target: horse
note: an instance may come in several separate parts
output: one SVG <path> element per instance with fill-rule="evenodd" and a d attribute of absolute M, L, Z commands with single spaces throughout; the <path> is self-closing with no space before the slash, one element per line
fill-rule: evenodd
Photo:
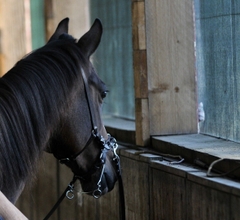
<path fill-rule="evenodd" d="M 95 52 L 101 40 L 103 29 L 100 19 L 96 19 L 90 29 L 78 40 L 68 33 L 69 18 L 65 18 L 59 24 L 47 43 L 42 47 L 28 54 L 15 64 L 0 80 L 0 190 L 11 203 L 15 204 L 26 184 L 34 174 L 38 163 L 44 151 L 50 153 L 73 172 L 74 176 L 74 181 L 79 180 L 83 191 L 97 198 L 112 190 L 117 180 L 120 171 L 119 158 L 116 152 L 117 146 L 116 140 L 107 133 L 101 118 L 101 107 L 108 90 L 106 86 L 97 74 L 90 60 L 91 55 Z"/>

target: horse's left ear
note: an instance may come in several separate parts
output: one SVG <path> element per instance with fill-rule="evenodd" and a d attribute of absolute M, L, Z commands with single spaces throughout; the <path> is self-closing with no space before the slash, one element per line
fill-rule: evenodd
<path fill-rule="evenodd" d="M 86 33 L 79 39 L 78 44 L 81 49 L 81 50 L 84 54 L 85 55 L 89 58 L 94 52 L 97 48 L 100 42 L 103 30 L 102 29 L 102 25 L 100 20 L 98 19 L 96 19 L 88 32 Z"/>
<path fill-rule="evenodd" d="M 49 40 L 48 43 L 50 42 L 58 39 L 60 35 L 65 34 L 63 33 L 68 33 L 68 28 L 69 18 L 66 18 L 61 21 L 60 22 L 57 27 L 54 33 Z"/>

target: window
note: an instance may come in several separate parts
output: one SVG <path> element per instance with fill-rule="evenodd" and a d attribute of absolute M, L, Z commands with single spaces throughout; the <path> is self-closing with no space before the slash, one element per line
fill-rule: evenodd
<path fill-rule="evenodd" d="M 36 49 L 44 45 L 45 43 L 45 33 L 44 14 L 44 1 L 38 0 L 31 0 L 30 4 L 31 12 L 31 26 L 32 44 L 32 49 Z"/>
<path fill-rule="evenodd" d="M 104 0 L 98 1 L 92 0 L 90 3 L 91 24 L 97 16 L 103 22 L 103 33 L 102 40 L 94 56 L 94 65 L 101 78 L 106 84 L 110 92 L 109 93 L 103 106 L 103 114 L 128 119 L 135 119 L 134 100 L 133 68 L 132 53 L 132 36 L 131 13 L 131 1 L 127 0 L 115 1 Z"/>
<path fill-rule="evenodd" d="M 195 13 L 196 35 L 196 58 L 198 92 L 198 100 L 203 103 L 203 105 L 205 112 L 205 121 L 201 125 L 201 133 L 207 134 L 226 139 L 240 142 L 240 58 L 240 18 L 239 20 L 240 4 L 238 1 L 229 1 L 225 0 L 221 1 L 215 0 L 209 1 L 195 0 Z"/>

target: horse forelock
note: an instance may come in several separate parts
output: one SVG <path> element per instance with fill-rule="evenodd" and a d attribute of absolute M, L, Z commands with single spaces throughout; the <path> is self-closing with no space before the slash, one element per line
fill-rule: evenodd
<path fill-rule="evenodd" d="M 69 38 L 50 43 L 32 53 L 21 60 L 6 74 L 0 80 L 0 188 L 6 195 L 13 196 L 10 191 L 17 190 L 19 182 L 24 181 L 32 172 L 36 166 L 36 162 L 51 135 L 52 126 L 56 126 L 57 121 L 59 120 L 64 107 L 67 103 L 68 97 L 71 91 L 81 78 L 80 71 L 80 63 L 85 69 L 88 64 L 79 50 L 73 39 Z"/>

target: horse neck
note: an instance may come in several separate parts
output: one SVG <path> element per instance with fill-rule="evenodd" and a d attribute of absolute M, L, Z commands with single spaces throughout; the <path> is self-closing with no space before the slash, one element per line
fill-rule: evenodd
<path fill-rule="evenodd" d="M 73 70 L 71 65 L 67 69 L 61 70 L 55 60 L 49 58 L 49 62 L 54 65 L 43 63 L 36 61 L 38 57 L 32 59 L 29 55 L 29 59 L 21 61 L 11 70 L 0 79 L 0 157 L 0 189 L 9 199 L 14 200 L 17 196 L 17 192 L 21 191 L 22 186 L 34 172 L 39 158 L 53 132 L 53 131 L 60 119 L 61 114 L 64 110 L 66 101 L 72 88 L 72 83 L 76 84 L 76 72 L 80 69 Z M 65 67 L 69 62 L 65 57 L 62 61 Z M 67 79 L 66 71 L 71 77 Z M 45 58 L 42 62 L 47 60 Z"/>
<path fill-rule="evenodd" d="M 6 95 L 8 92 L 3 93 L 0 91 L 0 132 L 0 191 L 2 191 L 10 201 L 14 203 L 17 199 L 22 191 L 26 181 L 28 181 L 35 171 L 37 166 L 37 162 L 50 135 L 50 132 L 44 119 L 44 115 L 39 112 L 32 112 L 33 110 L 21 99 L 20 95 L 16 96 L 10 95 L 11 94 Z"/>

